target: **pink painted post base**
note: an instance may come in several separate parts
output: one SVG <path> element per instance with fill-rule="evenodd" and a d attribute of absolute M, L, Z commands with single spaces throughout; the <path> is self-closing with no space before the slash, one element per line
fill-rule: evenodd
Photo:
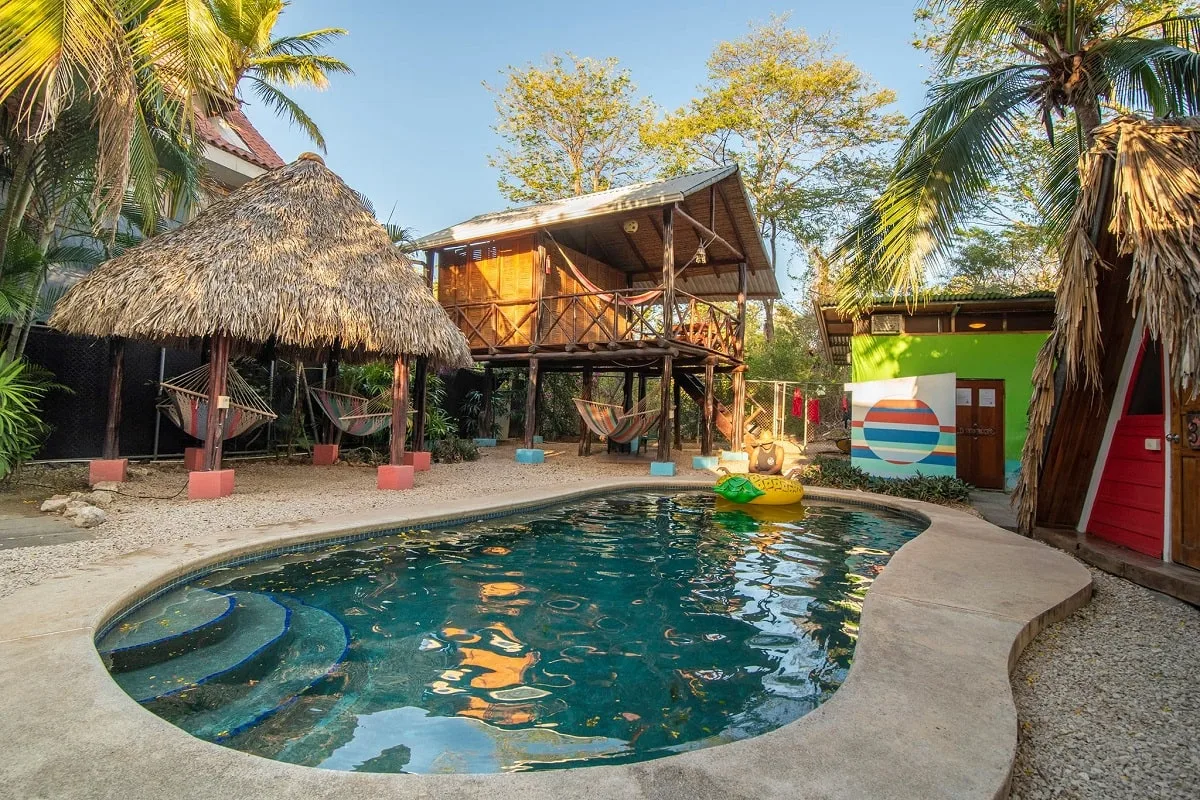
<path fill-rule="evenodd" d="M 200 471 L 204 470 L 205 466 L 204 448 L 200 447 L 190 447 L 184 449 L 184 463 L 185 467 L 189 472 Z"/>
<path fill-rule="evenodd" d="M 381 490 L 402 490 L 411 489 L 414 484 L 414 468 L 410 465 L 385 465 L 378 467 L 377 488 Z"/>
<path fill-rule="evenodd" d="M 189 472 L 188 488 L 188 500 L 214 499 L 231 495 L 234 489 L 234 469 L 229 469 L 209 471 L 195 471 Z"/>
<path fill-rule="evenodd" d="M 338 460 L 339 454 L 339 445 L 333 444 L 316 444 L 313 446 L 312 463 L 315 466 L 326 466 L 333 465 Z"/>
<path fill-rule="evenodd" d="M 416 472 L 431 470 L 431 453 L 427 451 L 406 451 L 403 455 L 403 464 L 413 467 Z"/>
<path fill-rule="evenodd" d="M 94 485 L 100 482 L 125 482 L 127 478 L 128 459 L 97 459 L 91 461 L 89 465 L 89 485 Z"/>

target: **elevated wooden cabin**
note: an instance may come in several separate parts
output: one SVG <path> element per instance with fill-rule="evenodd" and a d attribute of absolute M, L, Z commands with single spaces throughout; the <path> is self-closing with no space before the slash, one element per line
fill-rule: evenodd
<path fill-rule="evenodd" d="M 703 379 L 679 382 L 686 391 L 704 395 L 706 425 L 701 449 L 711 451 L 714 372 L 733 372 L 735 395 L 744 395 L 743 364 L 746 302 L 778 298 L 779 287 L 736 165 L 661 181 L 642 183 L 522 208 L 481 215 L 417 240 L 432 274 L 436 274 L 440 302 L 469 340 L 474 360 L 491 367 L 527 367 L 530 374 L 525 446 L 532 446 L 538 370 L 584 372 L 586 395 L 591 376 L 599 372 L 623 372 L 628 388 L 635 374 L 661 376 L 661 409 L 671 408 L 672 375 L 703 373 Z M 659 436 L 658 460 L 670 459 L 669 436 Z M 740 440 L 741 420 L 729 420 L 729 427 Z"/>

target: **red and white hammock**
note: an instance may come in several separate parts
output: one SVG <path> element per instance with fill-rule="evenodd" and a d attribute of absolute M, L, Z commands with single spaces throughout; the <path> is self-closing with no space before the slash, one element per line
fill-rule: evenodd
<path fill-rule="evenodd" d="M 195 369 L 159 384 L 166 397 L 157 407 L 162 413 L 188 435 L 201 440 L 206 439 L 209 416 L 208 387 L 210 369 L 207 363 Z M 226 390 L 231 402 L 222 427 L 222 439 L 230 439 L 248 432 L 259 426 L 275 419 L 277 415 L 233 367 L 227 369 Z"/>
<path fill-rule="evenodd" d="M 655 289 L 634 295 L 624 295 L 603 289 L 592 282 L 586 276 L 575 264 L 562 247 L 547 230 L 547 236 L 561 255 L 573 277 L 591 294 L 595 295 L 605 302 L 624 304 L 634 306 L 647 304 L 656 300 L 663 294 L 663 289 Z"/>

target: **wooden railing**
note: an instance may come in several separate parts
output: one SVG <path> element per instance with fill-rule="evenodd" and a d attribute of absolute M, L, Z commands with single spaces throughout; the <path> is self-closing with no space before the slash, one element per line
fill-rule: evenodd
<path fill-rule="evenodd" d="M 445 310 L 466 336 L 473 349 L 527 348 L 533 346 L 578 345 L 657 341 L 663 338 L 662 309 L 661 301 L 636 305 L 628 299 L 643 294 L 645 290 L 625 290 L 545 296 L 539 303 L 532 300 L 494 301 L 445 306 Z M 738 356 L 738 326 L 736 317 L 713 303 L 685 293 L 677 292 L 669 338 L 726 355 Z"/>

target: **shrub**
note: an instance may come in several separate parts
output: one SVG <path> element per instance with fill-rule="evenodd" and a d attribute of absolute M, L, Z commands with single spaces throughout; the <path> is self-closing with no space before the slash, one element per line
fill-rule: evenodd
<path fill-rule="evenodd" d="M 457 463 L 467 461 L 476 461 L 479 457 L 479 449 L 472 441 L 455 437 L 449 437 L 438 440 L 431 448 L 432 459 L 439 463 Z"/>
<path fill-rule="evenodd" d="M 66 388 L 54 383 L 49 372 L 23 360 L 12 360 L 0 355 L 0 480 L 5 479 L 24 462 L 32 458 L 37 452 L 50 429 L 40 417 L 39 404 L 50 390 Z"/>
<path fill-rule="evenodd" d="M 971 485 L 955 477 L 918 475 L 904 478 L 891 478 L 872 476 L 852 465 L 848 459 L 825 456 L 817 456 L 814 461 L 803 469 L 799 477 L 802 482 L 808 485 L 845 489 L 857 489 L 892 496 L 941 504 L 959 504 L 969 502 Z"/>

